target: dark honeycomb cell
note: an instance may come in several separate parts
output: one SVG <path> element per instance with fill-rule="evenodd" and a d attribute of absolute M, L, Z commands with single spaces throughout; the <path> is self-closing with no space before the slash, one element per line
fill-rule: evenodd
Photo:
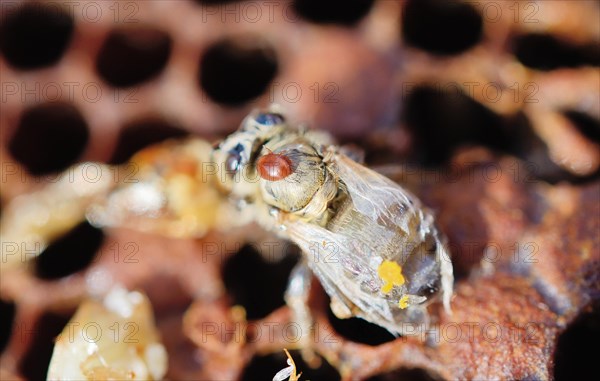
<path fill-rule="evenodd" d="M 573 124 L 581 133 L 589 139 L 598 143 L 600 143 L 600 121 L 585 113 L 573 110 L 569 110 L 564 112 L 564 114 Z"/>
<path fill-rule="evenodd" d="M 355 317 L 347 319 L 338 319 L 333 313 L 329 307 L 328 310 L 328 319 L 335 331 L 347 339 L 356 342 L 366 344 L 372 346 L 376 346 L 395 340 L 395 336 L 384 328 L 360 318 Z"/>
<path fill-rule="evenodd" d="M 554 162 L 550 155 L 549 149 L 546 143 L 536 134 L 530 121 L 522 111 L 510 117 L 506 118 L 507 131 L 511 137 L 510 144 L 505 152 L 515 156 L 524 161 L 526 167 L 526 171 L 531 174 L 532 179 L 539 179 L 551 184 L 555 184 L 561 182 L 569 182 L 575 184 L 579 184 L 593 181 L 600 177 L 600 170 L 585 176 L 577 176 L 569 172 Z M 583 135 L 592 140 L 599 141 L 600 126 L 597 120 L 587 114 L 575 111 L 565 111 L 564 114 Z"/>
<path fill-rule="evenodd" d="M 89 138 L 89 133 L 87 124 L 83 117 L 74 106 L 62 103 L 47 103 L 38 105 L 26 110 L 22 116 L 17 129 L 8 145 L 9 151 L 13 157 L 26 167 L 28 171 L 34 175 L 43 175 L 63 170 L 76 161 L 84 150 Z"/>
<path fill-rule="evenodd" d="M 26 353 L 21 359 L 19 366 L 20 373 L 28 380 L 45 380 L 52 354 L 56 337 L 60 334 L 69 321 L 73 313 L 67 314 L 59 314 L 46 311 L 32 327 L 23 326 L 23 335 L 32 335 L 32 340 Z"/>
<path fill-rule="evenodd" d="M 512 50 L 518 60 L 528 67 L 540 70 L 552 70 L 560 68 L 573 68 L 587 65 L 596 66 L 600 65 L 600 50 L 597 45 L 593 46 L 576 46 L 549 34 L 534 33 L 536 34 L 530 34 L 522 35 L 515 38 L 512 45 Z"/>
<path fill-rule="evenodd" d="M 474 46 L 482 37 L 483 24 L 480 14 L 470 5 L 464 2 L 441 0 L 409 0 L 402 15 L 402 31 L 404 41 L 410 45 L 437 55 L 451 55 L 458 54 Z"/>
<path fill-rule="evenodd" d="M 554 377 L 556 381 L 571 380 L 587 380 L 600 379 L 600 369 L 597 365 L 597 351 L 592 350 L 600 340 L 600 301 L 596 300 L 595 304 L 591 306 L 584 312 L 559 336 L 556 347 L 554 357 Z"/>
<path fill-rule="evenodd" d="M 263 318 L 276 309 L 284 305 L 284 294 L 291 271 L 298 260 L 298 254 L 291 253 L 280 260 L 272 263 L 267 262 L 257 250 L 251 246 L 243 246 L 240 251 L 226 261 L 223 270 L 223 279 L 227 290 L 232 300 L 232 304 L 241 305 L 245 308 L 248 320 L 253 320 Z"/>
<path fill-rule="evenodd" d="M 530 120 L 523 112 L 520 112 L 507 119 L 507 123 L 510 129 L 509 133 L 512 138 L 507 152 L 523 160 L 529 173 L 536 179 L 540 179 L 550 183 L 556 183 L 560 181 L 569 181 L 573 180 L 572 175 L 554 162 L 550 156 L 547 144 L 539 137 L 534 130 Z"/>
<path fill-rule="evenodd" d="M 48 246 L 35 260 L 35 273 L 39 278 L 52 280 L 72 274 L 86 268 L 93 260 L 104 239 L 104 235 L 102 231 L 92 226 L 87 222 L 82 222 L 66 234 Z"/>
<path fill-rule="evenodd" d="M 308 0 L 295 0 L 292 4 L 294 11 L 302 18 L 311 22 L 322 24 L 336 24 L 348 26 L 354 25 L 369 13 L 375 0 L 358 0 L 342 2 L 332 1 Z"/>
<path fill-rule="evenodd" d="M 282 352 L 264 356 L 255 356 L 245 368 L 240 381 L 272 380 L 274 375 L 279 371 L 287 367 L 287 359 L 283 351 Z M 302 372 L 301 380 L 320 381 L 335 381 L 341 379 L 340 375 L 335 368 L 328 363 L 325 359 L 321 357 L 320 365 L 316 368 L 312 368 L 303 360 L 300 351 L 289 351 L 296 365 L 297 373 Z"/>
<path fill-rule="evenodd" d="M 74 22 L 70 15 L 56 3 L 49 4 L 35 3 L 30 3 L 17 7 L 15 2 L 4 2 L 2 6 L 2 12 L 5 16 L 2 20 L 0 28 L 0 50 L 10 65 L 20 69 L 27 70 L 50 66 L 57 62 L 63 55 L 71 39 L 74 28 Z"/>
<path fill-rule="evenodd" d="M 8 344 L 11 335 L 16 311 L 16 307 L 14 303 L 0 299 L 0 352 L 1 354 Z"/>
<path fill-rule="evenodd" d="M 222 40 L 212 45 L 205 51 L 201 59 L 199 71 L 199 82 L 201 87 L 211 100 L 230 106 L 240 105 L 257 97 L 265 92 L 278 71 L 278 64 L 275 52 L 271 47 L 262 42 L 239 38 Z"/>
<path fill-rule="evenodd" d="M 149 118 L 133 122 L 125 126 L 120 132 L 117 145 L 110 161 L 111 164 L 121 164 L 127 161 L 133 154 L 146 147 L 159 142 L 172 138 L 181 138 L 186 136 L 190 133 L 184 129 L 155 118 Z"/>
<path fill-rule="evenodd" d="M 394 381 L 398 380 L 407 381 L 441 381 L 445 379 L 432 372 L 417 368 L 402 368 L 397 370 L 387 373 L 371 377 L 364 381 Z"/>
<path fill-rule="evenodd" d="M 165 67 L 171 53 L 172 41 L 169 35 L 160 30 L 149 28 L 138 27 L 138 28 L 117 29 L 112 31 L 105 41 L 98 54 L 96 65 L 98 73 L 106 82 L 116 87 L 127 87 L 139 84 L 158 76 Z"/>
<path fill-rule="evenodd" d="M 452 89 L 425 87 L 417 87 L 408 94 L 405 104 L 403 118 L 415 139 L 414 159 L 427 165 L 435 165 L 445 163 L 456 148 L 464 144 L 477 143 L 485 145 L 496 150 L 509 151 L 513 142 L 504 125 L 502 118 L 484 106 L 462 93 Z"/>

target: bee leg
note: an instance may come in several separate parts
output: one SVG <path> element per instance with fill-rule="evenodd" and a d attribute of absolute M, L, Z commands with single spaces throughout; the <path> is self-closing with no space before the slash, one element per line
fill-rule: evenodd
<path fill-rule="evenodd" d="M 311 338 L 313 334 L 313 321 L 308 304 L 310 289 L 311 278 L 312 274 L 305 260 L 301 260 L 292 270 L 285 294 L 285 300 L 292 313 L 292 321 L 299 325 L 299 337 L 298 344 L 301 349 L 302 357 L 309 365 L 314 364 L 318 366 L 319 359 L 311 348 Z"/>
<path fill-rule="evenodd" d="M 344 319 L 351 318 L 353 315 L 351 310 L 336 296 L 331 296 L 331 298 L 330 307 L 335 316 L 340 319 Z"/>
<path fill-rule="evenodd" d="M 453 269 L 449 255 L 447 251 L 443 245 L 441 249 L 438 253 L 441 264 L 440 272 L 441 274 L 441 280 L 442 300 L 446 313 L 452 314 L 450 303 L 452 297 L 453 291 L 453 284 L 454 278 L 453 273 Z"/>

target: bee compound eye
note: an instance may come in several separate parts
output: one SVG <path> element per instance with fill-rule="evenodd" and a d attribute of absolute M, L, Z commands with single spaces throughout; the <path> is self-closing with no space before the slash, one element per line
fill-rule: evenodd
<path fill-rule="evenodd" d="M 225 169 L 227 173 L 233 176 L 241 167 L 243 163 L 242 154 L 244 148 L 242 144 L 238 143 L 237 145 L 228 151 L 228 154 L 225 163 Z"/>
<path fill-rule="evenodd" d="M 272 126 L 279 125 L 284 123 L 284 119 L 282 115 L 274 113 L 260 113 L 255 117 L 255 121 L 260 124 L 263 125 L 268 126 Z"/>
<path fill-rule="evenodd" d="M 291 160 L 286 155 L 272 153 L 268 153 L 257 160 L 257 169 L 260 177 L 268 181 L 280 181 L 293 173 Z"/>

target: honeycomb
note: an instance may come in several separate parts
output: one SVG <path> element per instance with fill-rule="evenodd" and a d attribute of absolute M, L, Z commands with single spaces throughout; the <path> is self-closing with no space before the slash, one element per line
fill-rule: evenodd
<path fill-rule="evenodd" d="M 316 324 L 312 348 L 318 361 L 305 362 L 283 294 L 290 271 L 300 256 L 297 248 L 253 227 L 191 239 L 174 239 L 123 228 L 98 230 L 84 221 L 47 248 L 28 269 L 3 273 L 0 282 L 0 379 L 45 380 L 55 338 L 96 286 L 116 283 L 145 292 L 152 304 L 157 325 L 169 357 L 168 380 L 269 380 L 286 365 L 283 347 L 289 349 L 304 380 L 355 380 L 554 379 L 599 378 L 594 354 L 586 349 L 600 338 L 600 213 L 600 5 L 594 1 L 509 1 L 359 0 L 345 3 L 309 1 L 51 1 L 2 1 L 0 30 L 2 207 L 18 195 L 42 188 L 73 163 L 87 161 L 121 164 L 140 149 L 163 140 L 194 135 L 213 141 L 233 131 L 250 110 L 276 102 L 284 107 L 292 120 L 330 131 L 340 142 L 358 145 L 366 151 L 366 162 L 408 187 L 436 212 L 438 223 L 449 239 L 456 277 L 451 316 L 436 305 L 429 307 L 435 322 L 425 335 L 395 338 L 385 330 L 359 319 L 338 320 L 329 309 L 328 297 L 314 279 L 309 304 Z"/>

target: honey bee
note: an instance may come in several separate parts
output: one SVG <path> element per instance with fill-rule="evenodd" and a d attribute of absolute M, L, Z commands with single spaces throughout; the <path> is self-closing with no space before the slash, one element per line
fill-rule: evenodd
<path fill-rule="evenodd" d="M 202 236 L 212 229 L 226 229 L 232 224 L 256 222 L 266 229 L 294 242 L 303 251 L 303 260 L 292 273 L 285 299 L 298 321 L 307 326 L 310 319 L 307 302 L 311 273 L 316 275 L 331 299 L 332 312 L 340 318 L 359 317 L 385 328 L 395 335 L 418 334 L 428 323 L 427 305 L 440 297 L 449 313 L 453 284 L 453 269 L 443 237 L 435 226 L 433 214 L 414 196 L 394 182 L 353 159 L 359 155 L 345 147 L 338 147 L 327 133 L 309 129 L 291 127 L 276 106 L 267 109 L 254 111 L 243 121 L 240 128 L 213 147 L 200 138 L 168 142 L 141 151 L 131 159 L 137 172 L 134 180 L 127 176 L 129 164 L 115 169 L 100 163 L 96 169 L 105 174 L 99 182 L 86 182 L 79 169 L 91 163 L 78 164 L 70 170 L 70 175 L 40 191 L 12 200 L 4 214 L 0 242 L 24 242 L 22 246 L 14 244 L 3 255 L 1 270 L 6 271 L 18 264 L 25 248 L 35 247 L 40 251 L 52 240 L 84 218 L 99 227 L 122 226 L 179 237 Z"/>
<path fill-rule="evenodd" d="M 246 212 L 251 213 L 262 226 L 292 241 L 301 248 L 307 265 L 318 278 L 331 299 L 331 309 L 338 318 L 359 317 L 383 327 L 395 334 L 415 333 L 427 323 L 426 305 L 440 295 L 446 310 L 450 311 L 453 277 L 453 268 L 442 236 L 436 228 L 432 213 L 421 205 L 418 199 L 393 181 L 353 160 L 325 134 L 311 130 L 290 128 L 282 114 L 273 109 L 265 111 L 256 111 L 245 119 L 240 129 L 222 141 L 212 154 L 218 170 L 219 187 Z M 299 297 L 308 282 L 299 282 L 303 287 L 288 290 L 288 304 L 294 304 L 294 294 Z M 306 277 L 306 271 L 297 270 L 293 276 L 300 278 Z"/>

